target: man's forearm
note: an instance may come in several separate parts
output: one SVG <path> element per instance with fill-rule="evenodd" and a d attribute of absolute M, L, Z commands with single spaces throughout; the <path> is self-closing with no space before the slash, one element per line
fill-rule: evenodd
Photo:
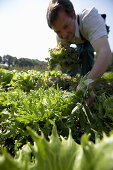
<path fill-rule="evenodd" d="M 109 53 L 109 55 L 107 57 L 105 53 L 101 54 L 99 55 L 101 56 L 98 56 L 93 67 L 88 76 L 88 78 L 100 78 L 106 70 L 108 67 L 111 61 L 112 57 Z"/>
<path fill-rule="evenodd" d="M 92 69 L 89 73 L 87 77 L 89 78 L 96 79 L 100 78 L 106 70 L 111 62 L 112 58 L 112 55 L 110 49 L 109 51 L 103 50 L 103 51 L 99 53 L 94 65 Z M 92 86 L 94 84 L 93 82 Z"/>
<path fill-rule="evenodd" d="M 111 62 L 112 58 L 112 54 L 111 51 L 107 37 L 108 36 L 105 36 L 101 37 L 102 38 L 96 40 L 93 44 L 93 47 L 96 52 L 97 56 L 97 58 L 93 67 L 89 73 L 88 76 L 88 78 L 97 79 L 101 77 L 108 67 Z"/>

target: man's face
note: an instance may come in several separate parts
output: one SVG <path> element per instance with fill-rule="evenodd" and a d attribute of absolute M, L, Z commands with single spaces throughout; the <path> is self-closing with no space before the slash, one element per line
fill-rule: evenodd
<path fill-rule="evenodd" d="M 67 14 L 64 10 L 60 10 L 58 14 L 58 16 L 56 20 L 54 22 L 52 28 L 57 34 L 59 37 L 60 38 L 68 42 L 70 42 L 72 39 L 75 33 L 75 21 L 76 17 L 74 11 L 73 14 L 73 18 L 67 15 Z"/>

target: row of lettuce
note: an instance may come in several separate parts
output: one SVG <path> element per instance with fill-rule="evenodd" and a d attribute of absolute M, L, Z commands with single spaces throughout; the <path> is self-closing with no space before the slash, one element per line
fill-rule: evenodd
<path fill-rule="evenodd" d="M 80 80 L 78 75 L 72 78 L 59 72 L 51 71 L 42 73 L 34 71 L 35 70 L 17 72 L 16 70 L 10 71 L 1 69 L 0 72 L 0 155 L 0 169 L 9 169 L 33 170 L 37 169 L 42 170 L 46 169 L 51 170 L 63 169 L 67 170 L 70 169 L 85 170 L 96 169 L 94 170 L 103 169 L 113 170 L 113 137 L 112 133 L 113 127 L 113 72 L 105 73 L 101 79 L 97 81 L 97 85 L 95 87 L 96 98 L 92 108 L 90 110 L 85 101 L 90 92 L 87 86 L 92 80 L 87 80 L 85 77 Z M 76 93 L 76 87 L 79 81 L 81 89 Z M 104 132 L 107 135 L 103 135 Z"/>

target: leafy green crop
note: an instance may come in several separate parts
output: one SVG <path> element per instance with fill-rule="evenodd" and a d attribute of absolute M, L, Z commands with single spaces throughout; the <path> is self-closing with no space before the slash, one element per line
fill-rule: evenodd
<path fill-rule="evenodd" d="M 57 86 L 61 87 L 66 90 L 69 89 L 70 86 L 73 86 L 73 88 L 76 88 L 77 82 L 77 77 L 75 78 L 71 78 L 71 77 L 61 73 L 60 71 L 46 71 L 42 73 L 34 70 L 22 71 L 20 72 L 15 70 L 11 71 L 1 69 L 0 72 L 0 91 L 8 91 L 18 89 L 20 89 L 25 92 L 30 92 L 30 90 L 36 90 L 40 88 L 47 89 L 50 87 L 51 87 L 57 88 Z M 76 84 L 75 82 L 76 80 Z"/>
<path fill-rule="evenodd" d="M 109 137 L 103 136 L 103 131 L 107 136 L 113 129 L 113 84 L 112 73 L 105 73 L 100 80 L 98 80 L 94 90 L 96 94 L 96 98 L 92 108 L 90 110 L 85 100 L 90 96 L 90 91 L 93 89 L 88 89 L 88 84 L 94 81 L 85 77 L 79 80 L 80 88 L 76 93 L 76 87 L 78 83 L 79 77 L 72 78 L 59 72 L 51 71 L 47 71 L 43 73 L 37 72 L 33 70 L 17 72 L 16 70 L 11 71 L 5 70 L 0 70 L 0 78 L 1 76 L 0 85 L 0 155 L 0 169 L 4 169 L 6 170 L 10 167 L 15 170 L 28 170 L 44 169 L 46 166 L 48 169 L 65 169 L 90 170 L 107 169 L 109 170 L 113 169 L 112 160 L 112 142 L 113 134 Z M 26 126 L 30 126 L 29 130 L 26 129 Z M 99 136 L 95 141 L 95 135 Z M 57 133 L 54 125 L 54 123 L 57 129 Z M 29 144 L 25 144 L 27 140 Z M 11 153 L 12 157 L 7 153 Z M 7 152 L 4 149 L 6 146 Z M 90 142 L 89 139 L 89 133 L 90 135 Z M 69 131 L 70 128 L 71 134 Z"/>
<path fill-rule="evenodd" d="M 74 48 L 69 46 L 70 47 L 64 47 L 60 44 L 62 43 L 58 43 L 56 48 L 54 48 L 49 50 L 50 54 L 50 58 L 46 58 L 46 61 L 47 59 L 50 67 L 50 69 L 54 69 L 58 63 L 63 69 L 68 69 L 72 68 L 72 67 L 77 65 L 79 62 L 78 54 L 77 49 Z"/>
<path fill-rule="evenodd" d="M 33 145 L 29 143 L 23 146 L 22 149 L 17 150 L 15 145 L 16 153 L 16 154 L 14 158 L 7 153 L 3 148 L 3 152 L 1 156 L 0 157 L 0 169 L 11 170 L 65 170 L 101 170 L 112 170 L 113 168 L 113 134 L 111 134 L 108 138 L 104 133 L 104 136 L 101 141 L 97 136 L 94 144 L 93 142 L 89 140 L 90 135 L 84 134 L 81 139 L 81 144 L 78 144 L 73 140 L 70 129 L 69 132 L 69 136 L 66 138 L 63 137 L 58 135 L 57 132 L 56 128 L 54 125 L 51 136 L 49 136 L 49 142 L 44 136 L 42 132 L 40 136 L 33 130 L 29 127 L 27 127 L 28 131 L 32 137 L 34 142 L 34 145 Z"/>
<path fill-rule="evenodd" d="M 0 69 L 0 84 L 1 90 L 6 90 L 9 86 L 10 88 L 10 84 L 12 79 L 14 75 L 13 72 L 10 72 L 4 69 Z"/>
<path fill-rule="evenodd" d="M 74 94 L 64 91 L 58 88 L 59 89 L 50 88 L 52 89 L 45 90 L 40 88 L 40 89 L 36 91 L 32 91 L 29 93 L 24 92 L 20 90 L 13 91 L 3 92 L 1 94 L 1 98 L 0 102 L 1 106 L 1 111 L 0 116 L 1 114 L 0 124 L 1 128 L 0 137 L 0 144 L 5 146 L 12 152 L 13 147 L 15 139 L 16 140 L 18 140 L 18 146 L 23 145 L 26 141 L 28 138 L 28 134 L 26 131 L 26 125 L 28 125 L 34 129 L 38 132 L 39 132 L 40 128 L 44 133 L 46 137 L 51 133 L 52 126 L 51 124 L 51 120 L 56 122 L 60 125 L 62 124 L 63 129 L 59 128 L 61 132 L 60 131 L 61 134 L 63 130 L 66 134 L 65 130 L 68 127 L 65 127 L 63 121 L 62 122 L 62 117 L 70 114 L 71 111 L 75 104 L 72 100 L 74 96 Z"/>
<path fill-rule="evenodd" d="M 42 74 L 32 71 L 27 72 L 15 72 L 11 81 L 10 85 L 13 88 L 8 88 L 7 91 L 1 91 L 0 100 L 0 147 L 5 146 L 7 147 L 8 151 L 14 154 L 14 144 L 17 139 L 18 147 L 22 147 L 26 142 L 26 140 L 31 141 L 31 139 L 28 134 L 26 130 L 26 126 L 28 125 L 39 133 L 41 129 L 46 137 L 51 134 L 53 123 L 51 122 L 55 122 L 58 130 L 58 134 L 64 136 L 68 136 L 68 128 L 70 128 L 72 132 L 72 135 L 76 142 L 80 143 L 80 139 L 82 134 L 87 133 L 91 133 L 91 138 L 94 142 L 94 133 L 96 132 L 101 138 L 103 131 L 108 134 L 110 130 L 113 130 L 113 118 L 112 114 L 113 108 L 113 101 L 112 96 L 108 96 L 104 93 L 100 94 L 96 99 L 92 110 L 89 109 L 85 101 L 85 99 L 89 97 L 90 91 L 88 88 L 88 84 L 94 80 L 89 80 L 85 77 L 80 80 L 80 90 L 77 92 L 73 91 L 69 92 L 57 86 L 61 83 L 60 80 L 66 80 L 59 72 L 46 72 Z M 54 81 L 58 79 L 58 84 L 49 87 L 48 82 Z M 73 83 L 77 84 L 76 77 Z M 40 82 L 44 82 L 42 88 Z M 37 87 L 38 84 L 38 89 L 32 90 Z M 71 81 L 69 77 L 67 80 Z M 66 86 L 65 82 L 67 81 L 63 81 Z"/>

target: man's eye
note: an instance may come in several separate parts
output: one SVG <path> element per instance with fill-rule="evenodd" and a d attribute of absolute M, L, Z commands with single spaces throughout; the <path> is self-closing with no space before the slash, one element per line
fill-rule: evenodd
<path fill-rule="evenodd" d="M 69 26 L 67 25 L 65 25 L 64 28 L 65 29 Z"/>

